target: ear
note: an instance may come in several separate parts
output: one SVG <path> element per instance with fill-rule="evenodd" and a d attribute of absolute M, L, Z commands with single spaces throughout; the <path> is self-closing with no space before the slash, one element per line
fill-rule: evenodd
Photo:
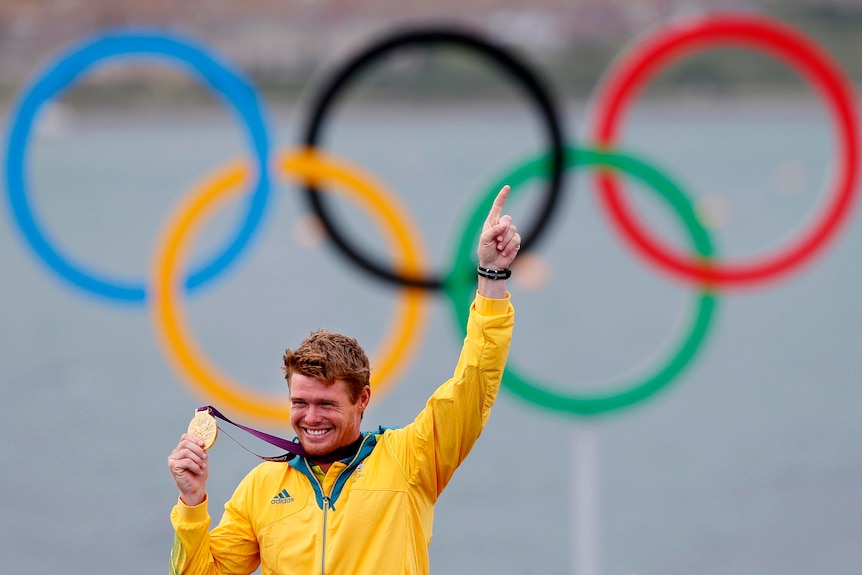
<path fill-rule="evenodd" d="M 365 385 L 362 390 L 358 398 L 357 402 L 361 407 L 363 412 L 366 409 L 370 401 L 371 393 L 371 389 L 369 385 Z"/>

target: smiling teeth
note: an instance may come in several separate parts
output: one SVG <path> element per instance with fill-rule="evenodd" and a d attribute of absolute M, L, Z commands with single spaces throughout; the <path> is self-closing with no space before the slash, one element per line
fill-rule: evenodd
<path fill-rule="evenodd" d="M 310 435 L 322 435 L 328 432 L 328 430 L 316 430 L 306 429 L 306 432 Z"/>

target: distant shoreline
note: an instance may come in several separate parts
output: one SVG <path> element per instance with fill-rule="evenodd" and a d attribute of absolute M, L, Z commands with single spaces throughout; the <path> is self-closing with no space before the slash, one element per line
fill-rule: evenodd
<path fill-rule="evenodd" d="M 635 107 L 637 111 L 668 117 L 684 114 L 688 117 L 701 114 L 714 115 L 724 110 L 753 117 L 763 116 L 776 117 L 801 114 L 824 115 L 828 113 L 826 105 L 820 102 L 818 96 L 810 93 L 758 93 L 749 94 L 727 94 L 711 95 L 691 93 L 680 94 L 648 95 L 638 98 Z M 53 112 L 92 120 L 104 115 L 111 116 L 118 113 L 138 115 L 146 117 L 164 116 L 167 122 L 178 116 L 197 115 L 204 118 L 223 113 L 225 106 L 212 97 L 201 100 L 181 99 L 141 100 L 131 103 L 118 99 L 103 99 L 83 104 L 79 101 L 52 103 Z M 467 98 L 416 98 L 346 99 L 338 104 L 340 109 L 349 107 L 362 113 L 388 112 L 399 113 L 420 106 L 431 106 L 468 113 L 530 105 L 512 94 L 505 97 L 485 98 L 476 96 Z M 309 105 L 308 94 L 292 99 L 263 92 L 260 97 L 262 106 L 271 113 L 293 113 L 298 109 Z M 591 105 L 588 98 L 571 98 L 558 99 L 558 107 L 568 110 L 585 110 Z M 0 113 L 7 122 L 13 112 L 15 101 L 0 102 Z"/>

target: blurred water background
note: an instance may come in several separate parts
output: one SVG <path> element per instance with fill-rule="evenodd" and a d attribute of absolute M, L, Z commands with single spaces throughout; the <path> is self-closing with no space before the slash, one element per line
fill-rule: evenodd
<path fill-rule="evenodd" d="M 862 227 L 856 206 L 828 248 L 797 272 L 749 289 L 719 290 L 717 311 L 706 342 L 690 366 L 668 388 L 642 404 L 590 420 L 535 407 L 504 388 L 486 431 L 438 503 L 431 553 L 432 573 L 567 574 L 852 574 L 862 562 L 862 459 L 860 455 L 862 276 L 858 264 Z M 159 346 L 147 309 L 104 301 L 57 279 L 23 240 L 6 203 L 0 234 L 0 549 L 5 573 L 149 573 L 166 571 L 172 536 L 168 515 L 177 495 L 164 462 L 197 406 L 212 401 L 191 389 L 172 368 Z M 245 138 L 234 116 L 205 97 L 201 103 L 123 108 L 73 105 L 74 94 L 41 112 L 29 155 L 30 201 L 49 235 L 71 258 L 111 274 L 142 280 L 149 271 L 159 231 L 178 200 L 208 173 L 247 152 Z M 681 184 L 708 224 L 719 256 L 732 262 L 781 249 L 815 219 L 829 197 L 836 152 L 833 125 L 820 100 L 797 79 L 792 93 L 650 92 L 626 122 L 622 148 L 665 171 Z M 648 265 L 615 234 L 587 174 L 571 173 L 547 235 L 511 282 L 517 318 L 511 363 L 558 392 L 601 392 L 637 378 L 678 340 L 698 290 Z M 386 86 L 385 68 L 340 105 L 326 124 L 325 149 L 359 164 L 388 185 L 410 214 L 432 270 L 445 272 L 467 216 L 498 176 L 545 149 L 542 131 L 519 92 L 488 71 L 475 71 L 486 95 L 467 98 L 380 97 Z M 279 367 L 282 352 L 319 326 L 355 335 L 376 357 L 399 291 L 356 268 L 317 233 L 296 185 L 278 180 L 266 218 L 250 247 L 228 272 L 184 301 L 194 335 L 213 363 L 249 387 L 276 392 L 285 388 Z M 390 387 L 375 394 L 365 426 L 407 424 L 455 365 L 461 337 L 445 294 L 427 294 L 428 321 L 417 336 L 417 352 Z M 224 435 L 211 453 L 210 508 L 216 518 L 234 486 L 258 460 Z M 299 139 L 312 85 L 284 100 L 264 101 L 274 150 L 290 150 Z M 627 196 L 650 229 L 683 251 L 689 245 L 678 220 L 654 194 L 630 182 Z M 354 203 L 333 200 L 334 216 L 360 248 L 386 261 L 390 254 L 379 229 Z M 212 253 L 235 228 L 243 206 L 233 202 L 218 213 L 193 246 L 196 259 Z M 583 145 L 591 117 L 589 100 L 566 96 L 560 103 L 569 141 Z M 519 222 L 531 219 L 543 190 L 537 182 L 520 191 L 509 207 Z M 227 428 L 246 447 L 271 455 L 273 450 Z"/>

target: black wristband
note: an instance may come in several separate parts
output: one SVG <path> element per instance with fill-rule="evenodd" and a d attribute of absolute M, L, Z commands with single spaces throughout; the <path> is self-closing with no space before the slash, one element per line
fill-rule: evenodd
<path fill-rule="evenodd" d="M 507 268 L 502 270 L 496 270 L 482 267 L 478 265 L 477 270 L 478 275 L 492 280 L 502 280 L 510 278 L 511 274 L 511 269 Z"/>

